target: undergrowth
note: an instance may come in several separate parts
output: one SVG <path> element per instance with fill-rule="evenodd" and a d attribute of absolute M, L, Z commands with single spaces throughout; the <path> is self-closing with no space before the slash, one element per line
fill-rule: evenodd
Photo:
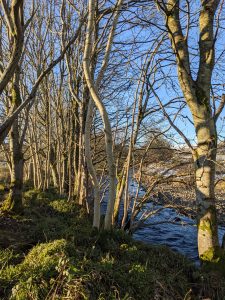
<path fill-rule="evenodd" d="M 166 247 L 154 246 L 149 246 L 133 241 L 131 237 L 119 230 L 114 230 L 110 232 L 93 230 L 91 226 L 91 219 L 83 208 L 68 202 L 53 191 L 45 193 L 33 190 L 25 192 L 24 201 L 24 216 L 9 215 L 1 214 L 0 241 L 0 299 L 12 299 L 21 300 L 32 299 L 36 300 L 43 299 L 121 299 L 125 300 L 132 299 L 200 299 L 206 296 L 212 299 L 223 299 L 223 285 L 217 277 L 214 283 L 197 269 L 186 259 L 182 256 L 173 252 Z"/>

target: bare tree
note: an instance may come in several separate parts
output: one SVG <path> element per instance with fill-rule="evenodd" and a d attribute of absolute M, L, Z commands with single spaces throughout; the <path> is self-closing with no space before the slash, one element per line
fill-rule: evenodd
<path fill-rule="evenodd" d="M 187 104 L 192 114 L 197 140 L 197 148 L 193 148 L 186 138 L 186 140 L 191 148 L 195 166 L 196 193 L 196 197 L 198 208 L 198 248 L 200 259 L 209 261 L 218 255 L 219 243 L 218 239 L 214 184 L 215 178 L 215 166 L 217 147 L 217 137 L 216 122 L 218 117 L 222 110 L 220 109 L 213 115 L 211 104 L 211 94 L 210 96 L 212 74 L 215 63 L 215 44 L 216 38 L 213 31 L 214 21 L 215 15 L 220 1 L 202 1 L 199 21 L 199 66 L 196 80 L 194 80 L 189 57 L 190 57 L 188 42 L 188 35 L 184 35 L 180 17 L 180 1 L 174 0 L 170 0 L 166 3 L 163 1 L 156 1 L 159 7 L 165 16 L 165 23 L 174 53 L 176 57 L 177 69 L 180 86 Z M 221 103 L 222 108 L 224 105 L 224 97 Z"/>
<path fill-rule="evenodd" d="M 110 229 L 113 222 L 113 214 L 115 198 L 116 182 L 115 165 L 114 161 L 112 136 L 111 127 L 108 115 L 104 105 L 98 93 L 98 88 L 91 75 L 90 68 L 90 62 L 92 42 L 91 39 L 94 19 L 95 9 L 95 2 L 91 0 L 89 2 L 89 12 L 88 23 L 83 62 L 84 72 L 86 81 L 92 98 L 99 111 L 103 121 L 105 134 L 105 139 L 107 158 L 108 167 L 109 183 L 109 196 L 106 214 L 105 219 L 105 229 Z M 109 41 L 107 45 L 105 57 L 103 62 L 102 71 L 103 73 L 108 61 L 111 45 L 113 40 L 113 36 L 119 14 L 118 16 L 118 12 L 115 16 L 111 31 L 109 37 Z M 119 0 L 116 9 L 119 10 L 122 4 L 122 0 Z M 98 77 L 101 79 L 102 74 Z"/>

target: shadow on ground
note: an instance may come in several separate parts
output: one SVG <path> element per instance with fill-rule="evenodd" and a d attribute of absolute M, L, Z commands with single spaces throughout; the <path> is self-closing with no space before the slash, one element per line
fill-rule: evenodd
<path fill-rule="evenodd" d="M 208 275 L 195 268 L 192 263 L 179 254 L 173 252 L 166 247 L 160 247 L 148 246 L 132 240 L 130 236 L 118 230 L 97 232 L 91 228 L 91 219 L 83 208 L 68 202 L 53 190 L 48 192 L 32 191 L 27 191 L 24 196 L 24 213 L 20 216 L 1 213 L 0 219 L 0 299 L 7 299 L 94 299 L 174 299 L 199 299 L 206 296 L 212 299 L 221 299 L 224 291 L 222 279 L 218 278 L 211 280 Z"/>

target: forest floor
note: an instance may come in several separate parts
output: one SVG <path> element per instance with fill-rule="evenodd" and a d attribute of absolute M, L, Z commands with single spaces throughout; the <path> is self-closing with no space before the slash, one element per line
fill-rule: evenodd
<path fill-rule="evenodd" d="M 207 273 L 196 267 L 182 255 L 175 253 L 165 246 L 149 246 L 139 242 L 135 242 L 130 236 L 120 230 L 114 230 L 110 232 L 93 230 L 91 226 L 91 219 L 85 209 L 70 203 L 53 191 L 49 192 L 27 191 L 24 197 L 24 212 L 21 216 L 3 213 L 0 214 L 0 299 L 32 300 L 53 299 L 121 299 L 125 300 L 138 299 L 142 300 L 161 299 L 171 300 L 182 299 L 224 299 L 225 291 L 224 280 L 216 273 Z"/>

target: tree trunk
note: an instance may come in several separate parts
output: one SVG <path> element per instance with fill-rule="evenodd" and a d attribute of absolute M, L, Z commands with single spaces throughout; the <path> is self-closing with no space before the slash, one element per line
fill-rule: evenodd
<path fill-rule="evenodd" d="M 95 1 L 89 0 L 89 4 L 88 8 L 89 12 L 88 17 L 88 21 L 83 60 L 83 66 L 84 74 L 89 91 L 92 98 L 101 116 L 104 125 L 105 141 L 106 152 L 108 169 L 109 183 L 109 196 L 105 218 L 104 228 L 107 230 L 110 229 L 113 223 L 115 196 L 116 198 L 116 174 L 114 158 L 112 132 L 108 114 L 106 110 L 105 106 L 98 93 L 98 86 L 102 79 L 105 70 L 107 66 L 112 45 L 114 34 L 115 29 L 117 24 L 119 14 L 119 10 L 122 4 L 122 0 L 117 1 L 117 11 L 114 17 L 112 27 L 110 32 L 102 65 L 101 69 L 96 82 L 94 81 L 91 70 L 91 50 L 93 46 L 92 43 L 92 34 L 94 25 L 95 5 Z"/>
<path fill-rule="evenodd" d="M 22 211 L 22 202 L 23 180 L 23 175 L 24 161 L 20 137 L 19 125 L 18 118 L 16 118 L 10 130 L 9 135 L 9 139 L 11 167 L 11 176 L 10 191 L 6 201 L 6 209 L 19 213 Z M 21 104 L 21 100 L 19 82 L 20 71 L 17 67 L 13 80 L 12 84 L 11 91 L 10 103 L 13 110 L 14 110 Z"/>
<path fill-rule="evenodd" d="M 95 227 L 99 229 L 100 225 L 100 189 L 98 180 L 96 172 L 92 161 L 91 150 L 91 145 L 90 141 L 91 135 L 91 126 L 93 118 L 93 113 L 94 105 L 93 101 L 89 101 L 88 107 L 87 118 L 86 116 L 85 136 L 85 155 L 86 157 L 88 170 L 91 176 L 92 182 L 94 189 L 94 210 L 93 227 Z"/>
<path fill-rule="evenodd" d="M 59 177 L 57 167 L 56 158 L 56 154 L 52 146 L 50 149 L 49 158 L 49 162 L 51 167 L 53 182 L 54 187 L 57 188 L 59 187 Z"/>
<path fill-rule="evenodd" d="M 12 162 L 11 178 L 10 191 L 7 199 L 7 203 L 8 209 L 17 213 L 21 213 L 23 209 L 22 202 L 23 181 L 23 172 L 24 162 L 23 155 L 20 150 L 19 150 L 14 147 L 16 145 L 13 145 Z"/>
<path fill-rule="evenodd" d="M 188 106 L 192 114 L 197 140 L 197 148 L 194 150 L 189 141 L 189 147 L 191 147 L 195 165 L 196 187 L 196 198 L 198 209 L 198 245 L 199 257 L 204 261 L 212 261 L 217 257 L 219 248 L 217 222 L 216 217 L 215 194 L 214 188 L 215 174 L 215 168 L 217 145 L 216 118 L 212 113 L 210 97 L 211 81 L 212 74 L 215 62 L 215 39 L 213 29 L 214 19 L 220 0 L 206 1 L 201 1 L 201 8 L 199 20 L 199 66 L 196 80 L 193 79 L 189 55 L 188 41 L 183 33 L 180 18 L 180 2 L 176 0 L 168 0 L 167 7 L 164 12 L 166 17 L 166 24 L 171 42 L 176 58 L 179 82 Z"/>
<path fill-rule="evenodd" d="M 210 260 L 210 256 L 216 255 L 217 249 L 219 247 L 216 212 L 214 184 L 215 180 L 215 167 L 217 147 L 217 138 L 216 127 L 213 118 L 211 118 L 205 114 L 204 119 L 199 118 L 195 121 L 196 133 L 198 144 L 196 151 L 196 155 L 194 155 L 195 167 L 196 193 L 196 198 L 198 213 L 198 245 L 199 257 L 203 260 Z"/>
<path fill-rule="evenodd" d="M 118 221 L 119 213 L 120 204 L 123 196 L 126 180 L 125 168 L 123 168 L 123 169 L 120 176 L 119 175 L 117 186 L 117 190 L 115 202 L 114 209 L 114 219 L 113 217 L 114 222 L 116 222 Z"/>
<path fill-rule="evenodd" d="M 23 180 L 23 172 L 24 162 L 22 150 L 19 141 L 18 120 L 19 119 L 16 119 L 10 131 L 10 141 L 11 163 L 11 176 L 10 191 L 7 200 L 6 205 L 7 203 L 7 210 L 10 210 L 19 213 L 22 211 L 22 202 Z"/>

